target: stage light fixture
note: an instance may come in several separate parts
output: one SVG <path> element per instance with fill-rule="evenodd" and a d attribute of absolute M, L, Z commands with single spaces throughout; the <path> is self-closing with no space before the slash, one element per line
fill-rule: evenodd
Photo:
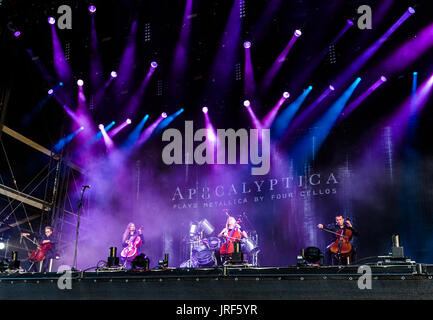
<path fill-rule="evenodd" d="M 59 86 L 63 86 L 63 82 L 59 82 Z"/>
<path fill-rule="evenodd" d="M 49 89 L 48 92 L 49 95 L 52 95 L 54 91 L 53 89 Z"/>
<path fill-rule="evenodd" d="M 245 41 L 243 45 L 245 49 L 246 48 L 247 49 L 251 47 L 251 42 L 249 41 Z"/>
<path fill-rule="evenodd" d="M 329 88 L 332 92 L 333 91 L 335 90 L 334 86 L 330 85 Z"/>
<path fill-rule="evenodd" d="M 126 121 L 127 124 L 131 124 L 132 121 L 130 121 L 132 120 L 128 118 Z"/>
<path fill-rule="evenodd" d="M 99 124 L 98 127 L 100 130 L 104 129 L 104 125 L 103 124 Z"/>
<path fill-rule="evenodd" d="M 84 130 L 84 126 L 81 126 L 79 130 L 81 131 Z"/>
<path fill-rule="evenodd" d="M 318 247 L 308 247 L 304 249 L 302 249 L 302 256 L 304 260 L 310 263 L 317 263 L 320 261 L 322 265 L 324 263 L 320 260 L 323 260 L 323 255 Z"/>
<path fill-rule="evenodd" d="M 415 77 L 418 73 L 417 72 L 413 72 L 413 74 Z"/>
<path fill-rule="evenodd" d="M 283 93 L 283 97 L 286 99 L 288 99 L 290 97 L 290 93 L 286 91 L 286 92 Z"/>
<path fill-rule="evenodd" d="M 6 246 L 6 244 L 5 244 L 4 240 L 0 239 L 0 250 L 4 250 Z"/>
<path fill-rule="evenodd" d="M 169 257 L 168 253 L 165 253 L 164 255 L 164 259 L 162 260 L 158 260 L 158 267 L 157 265 L 156 269 L 161 269 L 166 270 L 168 266 L 168 255 Z"/>
<path fill-rule="evenodd" d="M 380 78 L 382 82 L 386 82 L 387 80 L 388 79 L 384 76 L 380 76 L 382 77 Z"/>
<path fill-rule="evenodd" d="M 158 63 L 154 61 L 152 62 L 151 63 L 151 67 L 153 68 L 157 68 L 158 64 Z"/>
<path fill-rule="evenodd" d="M 150 259 L 143 253 L 141 253 L 133 259 L 131 263 L 132 267 L 132 269 L 136 269 L 148 271 L 149 269 Z"/>
<path fill-rule="evenodd" d="M 411 7 L 410 8 L 409 6 L 408 11 L 411 15 L 415 13 L 415 9 Z"/>
<path fill-rule="evenodd" d="M 116 71 L 112 71 L 111 73 L 111 77 L 114 78 L 118 77 L 117 76 L 117 72 Z"/>
<path fill-rule="evenodd" d="M 88 9 L 90 13 L 94 13 L 96 11 L 96 7 L 93 5 L 92 5 L 88 7 Z"/>
<path fill-rule="evenodd" d="M 245 107 L 249 107 L 251 103 L 250 102 L 249 100 L 245 100 L 243 103 L 243 104 Z"/>
<path fill-rule="evenodd" d="M 52 25 L 55 23 L 55 18 L 53 17 L 49 17 L 48 19 L 48 23 Z"/>
<path fill-rule="evenodd" d="M 167 118 L 167 113 L 163 112 L 161 115 L 162 118 Z"/>
<path fill-rule="evenodd" d="M 352 20 L 348 19 L 347 22 L 351 27 L 354 23 Z"/>
<path fill-rule="evenodd" d="M 14 34 L 14 35 L 17 39 L 21 34 L 21 32 L 19 31 L 15 31 Z"/>
<path fill-rule="evenodd" d="M 109 268 L 114 266 L 118 266 L 119 264 L 119 257 L 117 257 L 117 247 L 110 247 L 110 255 L 107 260 L 107 267 L 109 267 Z"/>
<path fill-rule="evenodd" d="M 206 106 L 202 108 L 202 112 L 206 114 L 207 112 L 208 114 L 208 106 L 207 108 Z"/>
<path fill-rule="evenodd" d="M 302 33 L 299 29 L 295 30 L 294 35 L 294 36 L 299 37 L 303 34 Z"/>
<path fill-rule="evenodd" d="M 13 270 L 14 269 L 19 269 L 20 265 L 20 261 L 18 259 L 18 252 L 16 251 L 12 251 L 12 256 L 10 261 L 9 262 L 9 269 Z"/>
<path fill-rule="evenodd" d="M 81 79 L 80 78 L 77 82 L 78 87 L 79 86 L 83 86 L 84 85 L 84 81 Z"/>

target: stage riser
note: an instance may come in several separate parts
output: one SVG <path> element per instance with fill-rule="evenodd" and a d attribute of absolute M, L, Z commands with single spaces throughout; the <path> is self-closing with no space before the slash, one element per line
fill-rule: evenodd
<path fill-rule="evenodd" d="M 135 300 L 139 299 L 152 300 L 231 300 L 294 299 L 433 299 L 433 281 L 427 278 L 421 279 L 383 279 L 373 280 L 371 291 L 358 289 L 357 279 L 307 279 L 303 280 L 295 279 L 283 280 L 273 279 L 218 279 L 199 279 L 178 280 L 174 279 L 165 280 L 133 280 L 93 281 L 89 280 L 73 281 L 71 290 L 62 290 L 58 289 L 56 280 L 43 280 L 38 283 L 29 281 L 1 281 L 0 286 L 0 300 L 17 299 L 117 299 Z"/>

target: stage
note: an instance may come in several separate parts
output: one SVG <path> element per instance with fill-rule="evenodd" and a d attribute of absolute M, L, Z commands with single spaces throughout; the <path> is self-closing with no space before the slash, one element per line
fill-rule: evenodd
<path fill-rule="evenodd" d="M 0 0 L 0 47 L 4 53 L 0 89 L 0 300 L 21 300 L 109 300 L 111 312 L 114 300 L 136 300 L 143 311 L 146 299 L 154 310 L 158 301 L 181 305 L 186 301 L 250 301 L 277 300 L 288 311 L 287 300 L 295 300 L 296 309 L 322 317 L 322 308 L 311 308 L 310 300 L 380 300 L 383 311 L 382 300 L 433 300 L 433 145 L 428 137 L 433 136 L 433 19 L 430 1 L 297 1 L 197 0 L 59 1 Z M 297 304 L 300 300 L 308 300 L 306 309 Z"/>
<path fill-rule="evenodd" d="M 58 282 L 60 274 L 52 273 L 1 273 L 0 278 L 0 300 L 28 299 L 85 300 L 97 300 L 101 299 L 116 300 L 282 300 L 336 299 L 351 300 L 357 299 L 366 300 L 384 299 L 389 300 L 409 299 L 414 300 L 433 299 L 433 264 L 411 264 L 370 265 L 372 273 L 371 289 L 359 289 L 358 281 L 362 273 L 358 273 L 358 266 L 321 266 L 256 267 L 230 266 L 215 268 L 201 268 L 191 269 L 169 268 L 165 270 L 136 271 L 92 271 L 87 272 L 77 271 L 72 273 L 71 289 L 59 289 Z"/>

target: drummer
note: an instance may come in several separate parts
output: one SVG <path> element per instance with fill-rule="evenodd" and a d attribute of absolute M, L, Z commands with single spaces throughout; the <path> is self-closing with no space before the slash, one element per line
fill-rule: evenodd
<path fill-rule="evenodd" d="M 240 226 L 237 222 L 235 218 L 231 216 L 229 216 L 226 222 L 226 227 L 218 234 L 218 238 L 224 238 L 225 242 L 220 249 L 215 251 L 215 255 L 218 265 L 222 265 L 221 256 L 224 260 L 231 256 L 234 251 L 234 247 L 233 242 L 238 241 L 242 238 L 248 239 L 248 236 L 246 232 L 242 230 Z"/>

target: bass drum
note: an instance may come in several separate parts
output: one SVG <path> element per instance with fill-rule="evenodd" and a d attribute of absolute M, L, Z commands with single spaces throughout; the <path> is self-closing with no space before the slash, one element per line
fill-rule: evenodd
<path fill-rule="evenodd" d="M 216 237 L 211 237 L 210 239 L 209 237 L 208 243 L 209 249 L 214 250 L 216 250 L 220 248 L 222 243 L 220 239 Z"/>
<path fill-rule="evenodd" d="M 202 244 L 196 246 L 193 250 L 193 258 L 197 263 L 198 267 L 210 267 L 215 265 L 215 262 L 214 251 L 208 248 L 210 247 L 204 242 L 200 243 Z"/>
<path fill-rule="evenodd" d="M 200 251 L 195 254 L 195 258 L 200 268 L 201 267 L 212 267 L 216 265 L 215 260 L 214 251 L 212 250 L 202 250 L 204 251 Z"/>
<path fill-rule="evenodd" d="M 259 252 L 260 250 L 255 241 L 252 240 L 248 238 L 249 239 L 244 239 L 241 239 L 241 251 L 245 254 L 253 255 Z"/>

